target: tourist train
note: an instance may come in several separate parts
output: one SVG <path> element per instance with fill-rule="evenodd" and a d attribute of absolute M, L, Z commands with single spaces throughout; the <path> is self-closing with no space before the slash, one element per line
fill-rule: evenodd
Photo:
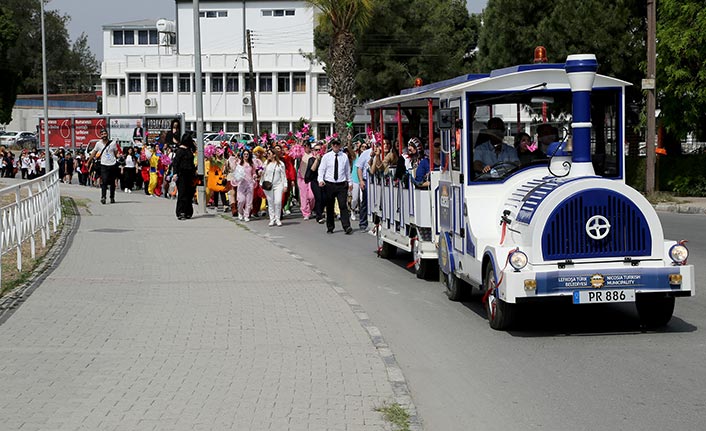
<path fill-rule="evenodd" d="M 368 215 L 374 221 L 380 257 L 391 257 L 398 249 L 412 253 L 414 270 L 420 278 L 441 278 L 450 300 L 462 300 L 475 291 L 482 299 L 492 329 L 508 329 L 515 319 L 517 305 L 561 297 L 574 304 L 634 302 L 641 322 L 646 328 L 667 325 L 673 314 L 675 297 L 694 295 L 694 268 L 687 264 L 688 252 L 684 241 L 665 241 L 659 217 L 644 196 L 625 183 L 625 92 L 630 83 L 597 73 L 598 64 L 594 54 L 569 55 L 565 63 L 555 64 L 540 62 L 501 69 L 485 74 L 473 74 L 405 90 L 399 95 L 370 102 L 365 106 L 370 111 L 374 131 L 385 132 L 384 111 L 396 111 L 397 139 L 402 149 L 404 126 L 402 114 L 426 108 L 429 144 L 438 136 L 441 144 L 437 159 L 432 145 L 429 155 L 432 168 L 424 188 L 413 180 L 414 173 L 396 178 L 394 168 L 367 179 Z M 500 151 L 514 152 L 512 133 L 524 133 L 537 138 L 527 149 L 518 147 L 524 157 L 522 161 L 499 156 Z M 488 148 L 494 148 L 499 162 L 490 166 L 479 155 Z M 488 123 L 502 124 L 502 135 Z"/>

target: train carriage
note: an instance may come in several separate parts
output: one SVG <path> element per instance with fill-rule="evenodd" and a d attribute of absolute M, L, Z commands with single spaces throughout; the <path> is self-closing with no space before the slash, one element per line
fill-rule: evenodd
<path fill-rule="evenodd" d="M 442 149 L 439 171 L 433 173 L 430 190 L 416 190 L 409 184 L 386 185 L 384 178 L 369 188 L 373 214 L 381 224 L 379 240 L 414 252 L 414 240 L 425 227 L 429 234 L 420 242 L 424 247 L 414 259 L 436 257 L 450 300 L 461 300 L 474 290 L 481 292 L 491 328 L 504 329 L 513 324 L 516 305 L 560 297 L 577 305 L 602 303 L 635 302 L 641 323 L 650 327 L 662 326 L 672 318 L 675 297 L 694 295 L 694 269 L 687 264 L 688 252 L 683 241 L 666 241 L 657 214 L 644 196 L 625 184 L 623 144 L 625 137 L 625 89 L 630 83 L 596 73 L 597 63 L 594 55 L 572 55 L 563 63 L 522 65 L 499 70 L 439 88 L 424 96 L 436 106 Z M 512 157 L 512 132 L 539 136 L 537 130 L 552 131 L 528 148 L 536 153 L 530 158 Z M 493 123 L 504 128 L 500 137 Z M 411 224 L 403 217 L 413 212 Z M 412 103 L 409 97 L 395 103 Z M 422 208 L 417 200 L 430 202 Z"/>

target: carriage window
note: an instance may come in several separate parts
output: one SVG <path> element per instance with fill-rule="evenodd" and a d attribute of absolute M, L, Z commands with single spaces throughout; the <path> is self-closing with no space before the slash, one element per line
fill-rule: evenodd
<path fill-rule="evenodd" d="M 473 181 L 492 181 L 501 180 L 521 170 L 539 167 L 548 175 L 562 176 L 567 173 L 559 162 L 571 161 L 572 150 L 571 111 L 571 93 L 567 91 L 520 94 L 510 94 L 505 97 L 493 96 L 493 104 L 472 104 L 469 109 L 473 116 L 470 122 L 469 147 L 472 152 L 470 165 Z M 592 94 L 591 116 L 592 120 L 591 141 L 591 153 L 595 174 L 605 177 L 617 177 L 620 171 L 619 158 L 620 127 L 619 110 L 620 92 L 613 90 L 595 90 Z M 478 99 L 488 98 L 481 95 Z"/>

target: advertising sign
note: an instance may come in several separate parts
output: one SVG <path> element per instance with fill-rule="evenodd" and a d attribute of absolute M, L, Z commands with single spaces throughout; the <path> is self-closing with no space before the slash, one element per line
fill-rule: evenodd
<path fill-rule="evenodd" d="M 100 139 L 99 133 L 100 129 L 107 127 L 105 118 L 91 118 L 87 119 L 83 118 L 76 118 L 74 120 L 75 142 L 76 148 L 83 148 L 87 147 L 90 141 Z"/>
<path fill-rule="evenodd" d="M 169 131 L 172 120 L 174 120 L 174 117 L 164 117 L 160 118 L 146 118 L 146 129 L 145 134 L 147 135 L 149 143 L 154 143 L 156 139 L 162 131 Z"/>
<path fill-rule="evenodd" d="M 49 146 L 52 148 L 57 148 L 70 147 L 72 142 L 71 135 L 71 120 L 67 118 L 60 119 L 48 119 L 49 141 Z M 40 118 L 40 138 L 41 146 L 45 147 L 44 136 L 44 120 Z"/>
<path fill-rule="evenodd" d="M 140 127 L 142 135 L 147 132 L 142 126 L 142 118 L 115 119 L 111 118 L 110 121 L 110 138 L 113 140 L 118 140 L 122 143 L 126 143 L 127 146 L 132 145 L 133 141 L 133 136 L 136 128 Z"/>

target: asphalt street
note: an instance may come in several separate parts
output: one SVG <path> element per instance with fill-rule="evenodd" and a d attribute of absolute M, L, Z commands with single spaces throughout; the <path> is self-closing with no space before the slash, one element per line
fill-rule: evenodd
<path fill-rule="evenodd" d="M 324 226 L 297 218 L 285 220 L 283 228 L 271 229 L 262 221 L 251 222 L 247 226 L 292 249 L 335 279 L 360 303 L 387 339 L 406 377 L 425 430 L 506 430 L 510 429 L 575 430 L 627 430 L 702 429 L 706 402 L 706 373 L 701 369 L 706 354 L 706 337 L 701 328 L 706 327 L 706 300 L 703 294 L 706 259 L 706 216 L 660 213 L 667 239 L 690 239 L 691 262 L 697 267 L 697 297 L 678 299 L 673 319 L 665 330 L 645 332 L 640 329 L 633 305 L 543 306 L 523 310 L 518 331 L 502 332 L 489 329 L 481 302 L 455 303 L 448 300 L 440 283 L 419 280 L 405 267 L 411 258 L 403 253 L 391 261 L 376 258 L 374 237 L 361 232 L 351 236 L 344 235 L 338 222 L 335 235 L 326 235 Z"/>

